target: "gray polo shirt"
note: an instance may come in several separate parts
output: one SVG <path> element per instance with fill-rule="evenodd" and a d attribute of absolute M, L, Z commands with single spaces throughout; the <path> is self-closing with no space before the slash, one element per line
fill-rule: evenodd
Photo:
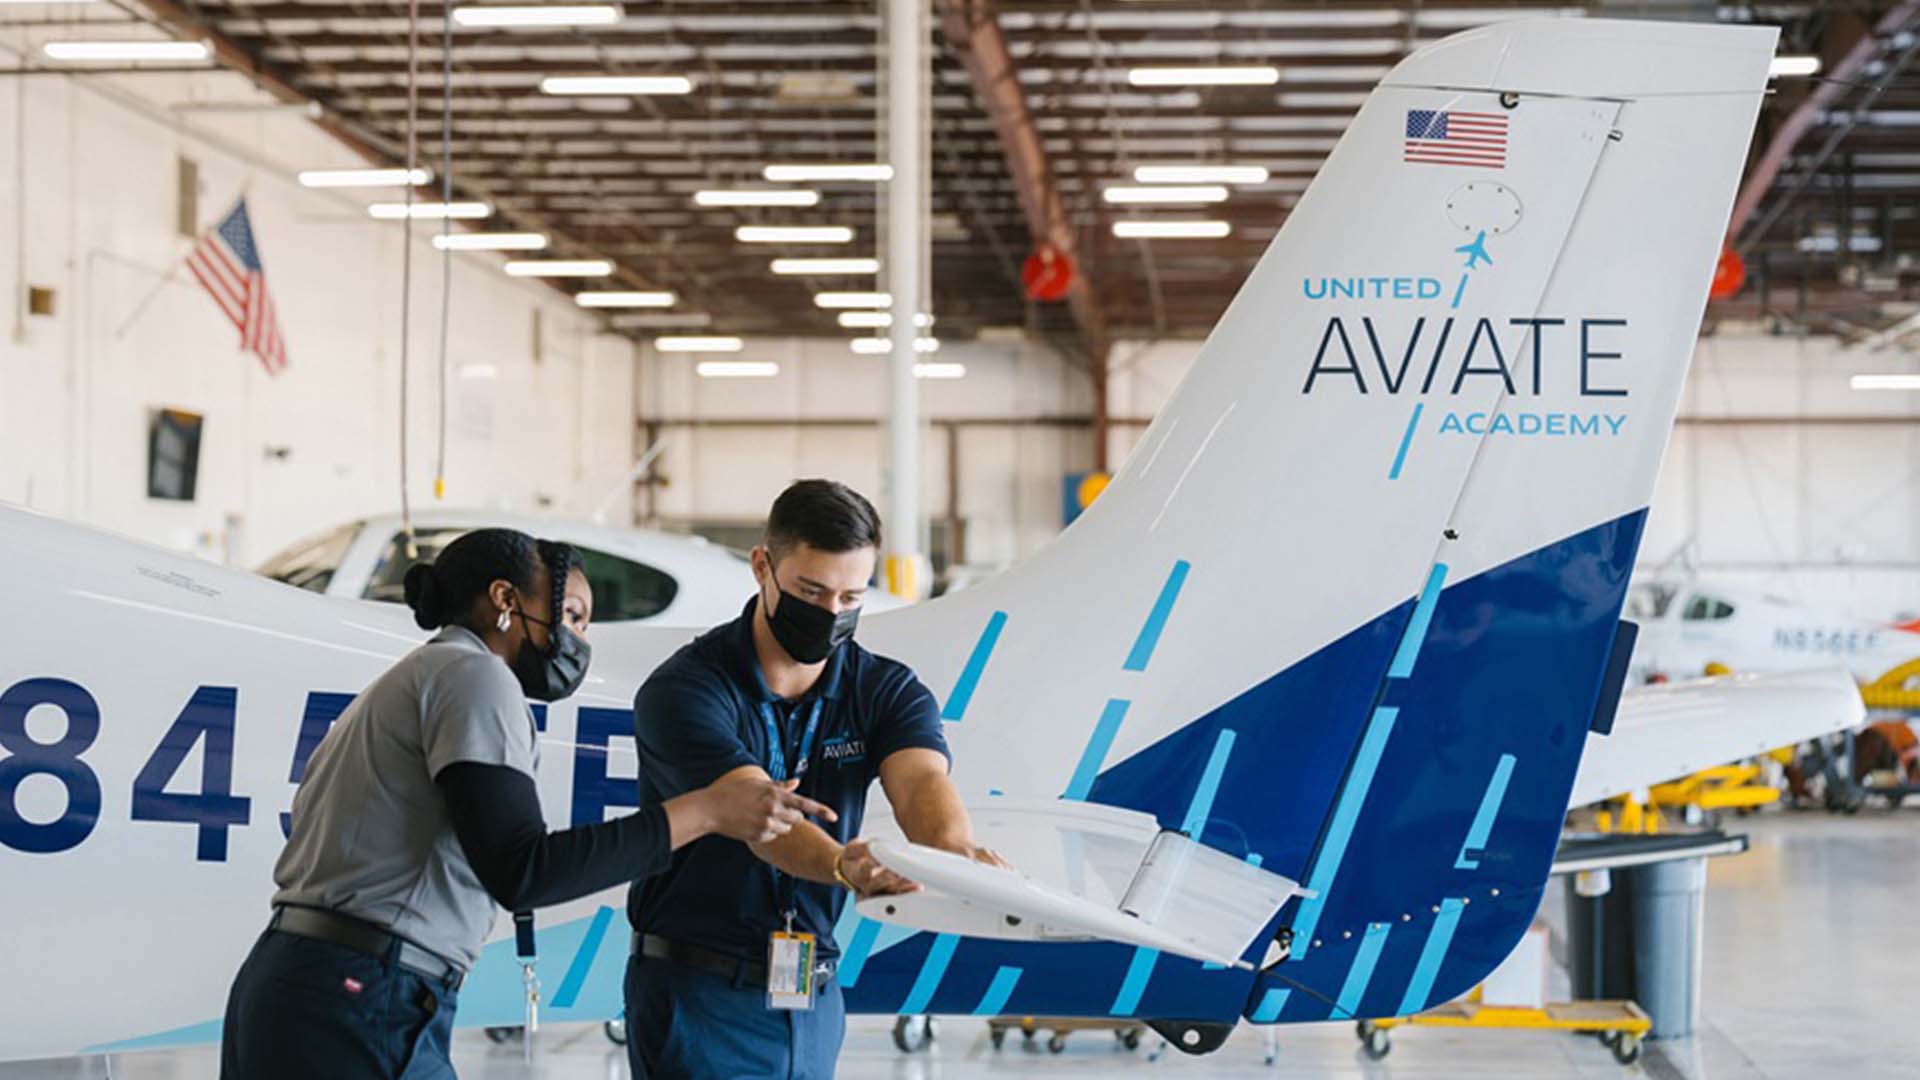
<path fill-rule="evenodd" d="M 317 747 L 292 806 L 292 834 L 275 867 L 276 903 L 326 908 L 377 924 L 467 969 L 473 965 L 496 916 L 496 905 L 477 879 L 461 848 L 433 777 L 458 761 L 507 766 L 535 776 L 539 746 L 528 703 L 511 670 L 472 631 L 450 626 L 396 663 L 353 701 Z"/>

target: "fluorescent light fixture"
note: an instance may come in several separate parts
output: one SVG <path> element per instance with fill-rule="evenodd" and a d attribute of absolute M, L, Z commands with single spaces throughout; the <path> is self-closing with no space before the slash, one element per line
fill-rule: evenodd
<path fill-rule="evenodd" d="M 1769 77 L 1801 77 L 1814 75 L 1821 70 L 1821 58 L 1813 55 L 1782 55 L 1772 58 L 1769 69 Z"/>
<path fill-rule="evenodd" d="M 1851 389 L 1859 391 L 1874 390 L 1920 390 L 1920 375 L 1912 374 L 1858 374 L 1851 377 L 1850 382 Z"/>
<path fill-rule="evenodd" d="M 733 190 L 707 190 L 697 191 L 694 196 L 695 204 L 702 207 L 812 207 L 820 202 L 820 192 L 809 189 L 737 189 Z"/>
<path fill-rule="evenodd" d="M 431 171 L 424 168 L 409 170 L 402 168 L 383 169 L 334 169 L 301 171 L 297 175 L 298 183 L 309 188 L 350 188 L 419 186 L 429 183 L 433 177 Z"/>
<path fill-rule="evenodd" d="M 194 41 L 147 40 L 143 41 L 78 41 L 48 42 L 43 45 L 43 53 L 50 59 L 76 61 L 201 61 L 208 59 L 209 51 L 205 43 Z"/>
<path fill-rule="evenodd" d="M 816 306 L 825 309 L 880 308 L 890 307 L 892 301 L 891 294 L 883 292 L 841 292 L 832 291 L 817 293 L 814 298 Z"/>
<path fill-rule="evenodd" d="M 775 275 L 864 275 L 877 274 L 881 268 L 878 258 L 785 258 L 771 260 L 770 269 Z"/>
<path fill-rule="evenodd" d="M 497 377 L 498 371 L 496 365 L 483 363 L 461 365 L 458 369 L 459 377 L 465 380 L 491 380 Z"/>
<path fill-rule="evenodd" d="M 598 95 L 675 95 L 691 93 L 693 86 L 692 81 L 684 76 L 551 76 L 542 79 L 540 86 L 542 92 L 550 95 L 573 96 Z"/>
<path fill-rule="evenodd" d="M 1232 231 L 1229 222 L 1212 220 L 1186 221 L 1135 220 L 1114 222 L 1112 232 L 1115 237 L 1125 239 L 1176 239 L 1181 238 L 1204 239 L 1215 239 L 1227 237 Z"/>
<path fill-rule="evenodd" d="M 710 314 L 695 312 L 650 312 L 646 313 L 615 315 L 611 323 L 617 328 L 629 329 L 652 328 L 701 328 L 711 324 L 712 318 Z"/>
<path fill-rule="evenodd" d="M 702 361 L 696 364 L 696 373 L 702 378 L 764 378 L 777 376 L 780 365 L 771 361 Z"/>
<path fill-rule="evenodd" d="M 1218 185 L 1181 186 L 1168 185 L 1118 186 L 1106 188 L 1102 194 L 1107 203 L 1118 204 L 1218 203 L 1226 200 L 1229 195 L 1228 188 Z"/>
<path fill-rule="evenodd" d="M 880 329 L 889 328 L 892 324 L 892 316 L 890 312 L 881 310 L 851 310 L 842 312 L 836 317 L 840 326 L 851 329 Z M 915 316 L 915 326 L 925 328 L 934 324 L 934 318 L 928 314 L 922 313 Z"/>
<path fill-rule="evenodd" d="M 850 342 L 851 351 L 857 354 L 868 355 L 883 355 L 891 352 L 892 344 L 890 338 L 876 337 L 853 338 Z M 941 343 L 934 337 L 918 337 L 915 343 L 915 352 L 921 354 L 928 354 L 938 351 Z"/>
<path fill-rule="evenodd" d="M 1303 66 L 1295 65 L 1287 68 L 1281 75 L 1281 81 L 1289 83 L 1346 83 L 1373 84 L 1385 76 L 1391 68 L 1384 65 L 1343 65 Z"/>
<path fill-rule="evenodd" d="M 623 16 L 619 6 L 608 4 L 542 5 L 532 6 L 510 5 L 462 6 L 453 9 L 454 22 L 467 27 L 511 27 L 611 25 L 619 22 Z"/>
<path fill-rule="evenodd" d="M 1284 107 L 1299 108 L 1356 108 L 1363 104 L 1369 95 L 1364 92 L 1283 92 L 1277 95 L 1277 103 Z"/>
<path fill-rule="evenodd" d="M 416 220 L 431 219 L 476 219 L 489 217 L 493 208 L 485 202 L 416 202 L 410 205 L 400 202 L 383 202 L 368 205 L 368 212 L 373 218 L 383 220 L 398 220 L 409 217 Z"/>
<path fill-rule="evenodd" d="M 965 377 L 967 368 L 964 364 L 955 362 L 921 362 L 914 365 L 914 373 L 917 378 L 928 379 L 957 379 Z"/>
<path fill-rule="evenodd" d="M 843 226 L 740 226 L 735 231 L 736 240 L 747 243 L 773 243 L 796 244 L 823 243 L 850 243 L 853 239 L 853 229 Z"/>
<path fill-rule="evenodd" d="M 1279 70 L 1271 66 L 1238 66 L 1234 67 L 1169 67 L 1133 68 L 1128 71 L 1128 81 L 1131 85 L 1147 87 L 1213 85 L 1272 85 L 1280 80 Z"/>
<path fill-rule="evenodd" d="M 1797 249 L 1804 252 L 1838 252 L 1841 247 L 1841 240 L 1837 235 L 1828 233 L 1802 237 L 1797 242 Z M 1847 250 L 1854 252 L 1878 252 L 1882 246 L 1881 238 L 1873 235 L 1857 234 L 1847 238 Z"/>
<path fill-rule="evenodd" d="M 677 301 L 676 294 L 670 291 L 593 291 L 580 293 L 575 296 L 576 304 L 583 308 L 661 308 L 673 306 Z"/>
<path fill-rule="evenodd" d="M 656 350 L 665 353 L 725 352 L 740 352 L 744 347 L 744 341 L 736 336 L 662 336 L 653 340 Z"/>
<path fill-rule="evenodd" d="M 509 261 L 503 267 L 508 275 L 518 277 L 601 277 L 610 275 L 613 271 L 613 263 L 608 260 L 585 259 L 581 260 L 531 260 Z"/>
<path fill-rule="evenodd" d="M 1266 167 L 1243 165 L 1149 165 L 1136 167 L 1133 180 L 1142 184 L 1254 184 L 1266 182 L 1270 174 Z"/>
<path fill-rule="evenodd" d="M 548 243 L 547 237 L 540 233 L 474 233 L 435 235 L 432 239 L 433 246 L 440 250 L 467 251 L 544 250 Z"/>
<path fill-rule="evenodd" d="M 882 182 L 892 179 L 892 166 L 882 163 L 820 163 L 816 164 L 774 164 L 766 166 L 763 171 L 764 178 L 771 182 L 861 181 Z"/>

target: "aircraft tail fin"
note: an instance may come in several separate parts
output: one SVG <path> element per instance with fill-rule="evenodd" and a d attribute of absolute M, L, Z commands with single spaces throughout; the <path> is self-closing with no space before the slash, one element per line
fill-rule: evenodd
<path fill-rule="evenodd" d="M 1306 886 L 1274 922 L 1293 936 L 1291 959 L 1253 980 L 1118 945 L 1059 946 L 1043 971 L 1027 970 L 1006 1009 L 1147 1016 L 1310 1020 L 1414 1011 L 1463 991 L 1501 961 L 1536 910 L 1582 748 L 1601 701 L 1625 592 L 1765 80 L 1775 32 L 1744 27 L 1567 20 L 1509 22 L 1444 40 L 1405 59 L 1369 98 L 1203 348 L 1199 359 L 1099 501 L 1039 556 L 969 592 L 873 620 L 880 648 L 910 657 L 944 700 L 961 781 L 982 760 L 1008 796 L 1057 795 L 1137 810 Z M 911 998 L 918 1008 L 969 1009 L 998 968 L 1019 967 L 1019 945 L 966 939 L 939 964 L 976 973 Z M 940 946 L 903 943 L 860 977 L 859 1008 L 898 1008 Z M 935 628 L 978 627 L 972 649 L 940 655 Z M 1491 265 L 1457 253 L 1482 238 Z"/>

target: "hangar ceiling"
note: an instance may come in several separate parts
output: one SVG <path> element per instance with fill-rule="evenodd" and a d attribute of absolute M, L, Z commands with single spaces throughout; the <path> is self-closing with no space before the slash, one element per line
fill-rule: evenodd
<path fill-rule="evenodd" d="M 1749 271 L 1747 288 L 1715 311 L 1859 337 L 1904 316 L 1920 282 L 1920 0 L 1736 5 L 1648 2 L 1548 6 L 1453 0 L 1293 3 L 1169 0 L 1119 2 L 930 0 L 934 51 L 931 124 L 934 310 L 942 337 L 965 338 L 986 327 L 1022 326 L 1084 352 L 1090 325 L 1110 337 L 1201 336 L 1211 327 L 1372 84 L 1410 48 L 1468 27 L 1517 15 L 1677 17 L 1780 24 L 1783 53 L 1820 56 L 1822 77 L 1780 80 L 1763 113 L 1734 235 Z M 546 231 L 553 256 L 610 258 L 629 287 L 671 290 L 716 333 L 844 333 L 816 292 L 876 289 L 875 276 L 776 276 L 773 257 L 874 256 L 880 186 L 870 182 L 767 185 L 767 164 L 883 161 L 878 4 L 823 0 L 634 0 L 611 26 L 453 27 L 451 55 L 441 49 L 444 6 L 423 0 L 416 58 L 419 163 L 432 167 L 450 150 L 455 193 L 494 205 L 488 228 Z M 209 40 L 215 59 L 283 100 L 317 102 L 325 125 L 374 160 L 393 165 L 404 152 L 409 104 L 409 5 L 358 0 L 113 0 L 120 11 L 0 17 L 37 38 L 144 34 Z M 989 105 L 964 53 L 982 46 L 949 17 L 970 13 L 1005 45 L 1055 199 L 1091 289 L 1092 312 L 1025 300 L 1018 269 L 1038 233 Z M 1268 174 L 1211 206 L 1137 207 L 1108 203 L 1102 192 L 1151 164 L 1251 164 Z M 1273 78 L 1251 86 L 1133 85 L 1131 69 L 1191 65 L 1271 66 Z M 691 89 L 675 94 L 575 96 L 542 92 L 547 77 L 684 76 Z M 811 208 L 696 206 L 697 190 L 800 186 L 821 192 Z M 1115 220 L 1204 218 L 1229 222 L 1226 239 L 1116 239 Z M 739 225 L 847 225 L 853 242 L 830 246 L 742 244 Z M 609 314 L 636 336 L 658 333 Z"/>

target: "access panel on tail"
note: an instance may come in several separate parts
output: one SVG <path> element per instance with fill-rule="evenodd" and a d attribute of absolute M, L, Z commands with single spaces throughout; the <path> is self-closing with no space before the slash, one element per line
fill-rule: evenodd
<path fill-rule="evenodd" d="M 1101 500 L 1037 559 L 961 597 L 981 626 L 979 644 L 921 669 L 951 680 L 957 777 L 989 775 L 1008 796 L 1055 795 L 1139 811 L 1306 887 L 1271 923 L 1291 955 L 1258 976 L 1115 943 L 1045 946 L 901 931 L 851 916 L 843 927 L 850 1001 L 857 1010 L 1115 1015 L 1209 1022 L 1318 1020 L 1412 1012 L 1461 993 L 1503 960 L 1535 912 L 1615 637 L 1617 620 L 1766 76 L 1773 30 L 1569 19 L 1505 24 L 1451 38 L 1408 57 L 1370 97 L 1209 340 L 1194 368 Z M 903 643 L 953 611 L 937 605 L 899 617 Z"/>

